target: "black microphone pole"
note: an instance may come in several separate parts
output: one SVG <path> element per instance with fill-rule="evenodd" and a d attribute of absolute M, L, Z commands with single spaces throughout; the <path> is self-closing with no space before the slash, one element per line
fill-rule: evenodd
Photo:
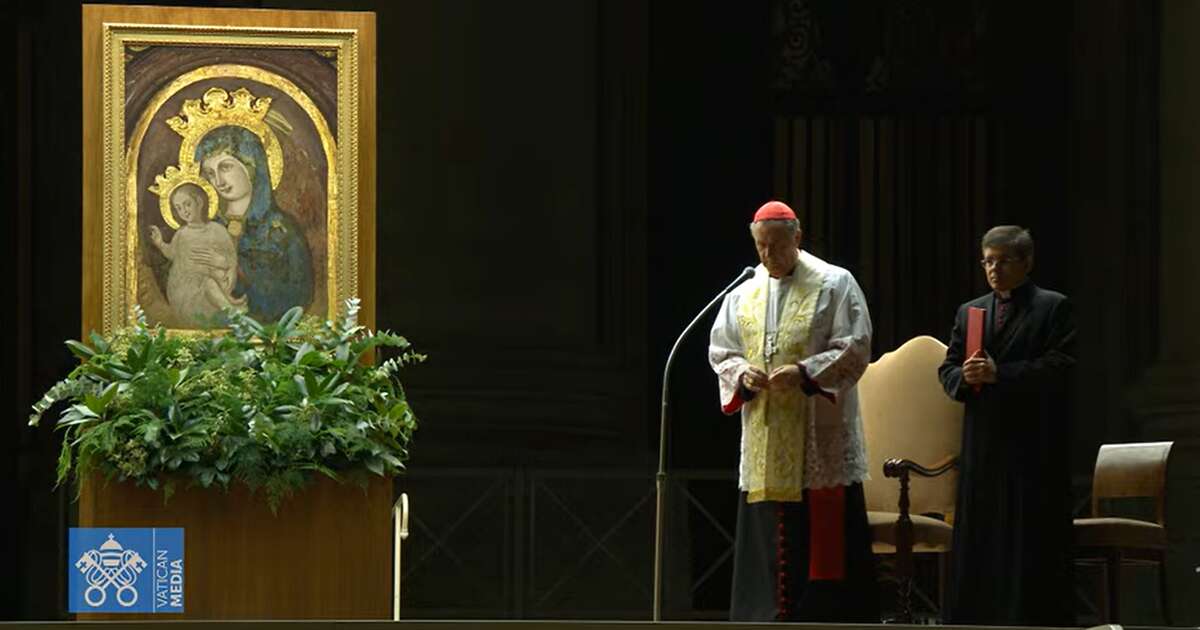
<path fill-rule="evenodd" d="M 667 448 L 669 389 L 669 378 L 675 355 L 681 343 L 689 334 L 700 320 L 722 301 L 725 296 L 740 283 L 754 275 L 754 268 L 746 267 L 740 275 L 705 306 L 688 325 L 678 337 L 670 351 L 663 371 L 660 429 L 660 447 L 658 471 L 656 477 L 655 555 L 654 581 L 653 622 L 661 621 L 662 598 L 663 536 Z"/>

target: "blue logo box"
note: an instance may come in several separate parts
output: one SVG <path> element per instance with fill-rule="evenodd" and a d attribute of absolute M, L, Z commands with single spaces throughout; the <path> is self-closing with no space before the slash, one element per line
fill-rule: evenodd
<path fill-rule="evenodd" d="M 68 557 L 68 611 L 76 613 L 97 612 L 140 613 L 184 613 L 184 530 L 180 528 L 71 528 L 69 534 Z"/>

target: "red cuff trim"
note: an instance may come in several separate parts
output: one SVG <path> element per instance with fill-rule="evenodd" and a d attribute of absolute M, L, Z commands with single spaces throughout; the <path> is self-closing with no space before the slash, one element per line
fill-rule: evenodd
<path fill-rule="evenodd" d="M 744 403 L 742 396 L 742 390 L 740 386 L 735 391 L 735 392 L 729 403 L 723 405 L 722 408 L 723 413 L 730 414 L 740 409 Z"/>

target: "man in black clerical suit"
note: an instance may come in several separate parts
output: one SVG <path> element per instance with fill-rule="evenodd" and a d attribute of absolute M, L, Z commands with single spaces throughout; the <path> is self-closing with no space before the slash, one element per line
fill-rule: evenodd
<path fill-rule="evenodd" d="M 1074 364 L 1075 325 L 1070 302 L 1064 295 L 1036 286 L 1028 277 L 1034 262 L 1034 243 L 1028 231 L 1018 226 L 995 226 L 982 238 L 982 264 L 991 292 L 959 306 L 945 360 L 938 372 L 947 395 L 966 404 L 956 512 L 954 517 L 953 558 L 944 622 L 959 624 L 1074 626 L 1070 555 L 1072 532 L 1068 451 L 1069 418 L 1067 408 L 1069 374 Z M 968 310 L 971 306 L 985 310 L 981 351 L 965 357 Z"/>

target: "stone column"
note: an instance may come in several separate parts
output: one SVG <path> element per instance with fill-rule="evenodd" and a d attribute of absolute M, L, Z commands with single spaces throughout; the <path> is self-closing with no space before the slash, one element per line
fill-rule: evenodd
<path fill-rule="evenodd" d="M 1141 441 L 1174 440 L 1168 481 L 1169 591 L 1174 624 L 1200 624 L 1200 545 L 1200 329 L 1200 41 L 1194 34 L 1200 31 L 1200 1 L 1161 2 L 1159 159 L 1160 163 L 1160 232 L 1159 338 L 1157 359 L 1134 390 L 1131 398 L 1135 438 Z"/>

